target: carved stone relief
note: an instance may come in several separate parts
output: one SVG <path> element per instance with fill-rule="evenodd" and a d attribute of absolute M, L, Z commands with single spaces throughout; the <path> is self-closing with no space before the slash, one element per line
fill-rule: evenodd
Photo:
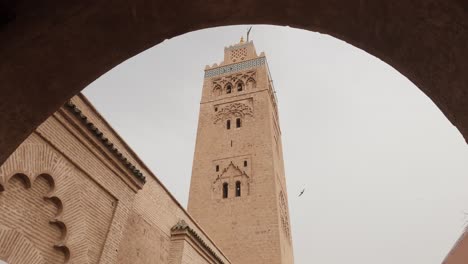
<path fill-rule="evenodd" d="M 236 62 L 238 60 L 244 60 L 247 56 L 247 48 L 244 47 L 244 48 L 233 49 L 231 52 L 230 57 L 231 61 Z"/>
<path fill-rule="evenodd" d="M 238 90 L 237 89 L 238 84 L 241 84 L 243 87 L 243 91 L 247 91 L 252 90 L 256 88 L 256 70 L 253 70 L 226 76 L 212 79 L 212 96 L 219 96 L 227 93 L 227 88 L 229 84 L 232 88 L 232 93 Z"/>
<path fill-rule="evenodd" d="M 10 228 L 16 230 L 21 230 L 25 240 L 32 246 L 28 247 L 34 252 L 35 258 L 40 263 L 39 259 L 47 260 L 47 263 L 67 263 L 70 256 L 70 250 L 66 244 L 67 232 L 66 226 L 62 219 L 63 205 L 61 199 L 55 195 L 55 182 L 52 176 L 48 174 L 42 174 L 32 177 L 22 173 L 17 173 L 6 176 L 2 185 L 3 187 L 0 196 L 0 218 L 5 228 Z M 5 236 L 4 241 L 0 241 L 3 244 L 12 245 L 11 252 L 4 252 L 6 259 L 11 261 L 12 255 L 20 254 L 14 251 L 15 245 L 18 241 Z M 49 250 L 38 251 L 40 248 L 47 247 L 54 248 L 62 254 Z M 29 240 L 36 240 L 35 243 Z"/>
<path fill-rule="evenodd" d="M 281 222 L 282 228 L 285 233 L 286 237 L 288 237 L 291 242 L 290 226 L 289 221 L 289 216 L 287 202 L 284 194 L 283 191 L 280 191 L 279 197 L 280 211 Z"/>
<path fill-rule="evenodd" d="M 238 118 L 236 117 L 245 118 L 246 116 L 250 116 L 253 117 L 253 112 L 251 107 L 246 104 L 238 102 L 239 103 L 234 103 L 226 105 L 216 112 L 213 122 L 216 124 L 220 121 L 223 121 L 232 118 Z"/>
<path fill-rule="evenodd" d="M 6 230 L 11 229 L 19 232 L 37 251 L 45 263 L 89 263 L 87 257 L 86 226 L 83 217 L 83 208 L 81 204 L 81 193 L 74 182 L 74 177 L 71 166 L 65 160 L 46 145 L 39 143 L 37 138 L 33 135 L 15 151 L 15 152 L 0 168 L 0 220 L 0 227 Z M 3 242 L 0 236 L 0 243 L 17 243 L 5 236 Z M 58 178 L 67 180 L 58 184 Z M 9 255 L 16 254 L 13 250 Z M 29 263 L 43 263 L 41 262 L 25 262 Z"/>
<path fill-rule="evenodd" d="M 241 196 L 248 195 L 250 191 L 250 176 L 238 166 L 234 165 L 231 161 L 228 166 L 222 169 L 221 173 L 217 175 L 212 184 L 213 198 L 218 199 L 222 197 L 222 189 L 223 183 L 228 183 L 230 187 L 229 192 L 234 194 L 234 187 L 236 182 L 239 181 L 242 189 Z M 230 194 L 229 197 L 233 197 Z"/>

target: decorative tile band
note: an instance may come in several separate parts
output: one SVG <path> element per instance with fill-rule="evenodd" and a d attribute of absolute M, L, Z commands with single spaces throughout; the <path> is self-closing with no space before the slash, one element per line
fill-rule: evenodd
<path fill-rule="evenodd" d="M 91 122 L 87 118 L 77 106 L 70 101 L 65 104 L 66 108 L 70 110 L 74 115 L 78 117 L 81 121 L 88 129 L 95 136 L 101 141 L 108 150 L 112 152 L 123 165 L 129 169 L 136 178 L 140 181 L 144 183 L 146 182 L 146 177 L 125 157 L 123 155 L 116 147 L 113 143 L 111 143 L 107 137 L 105 137 L 103 133 Z"/>
<path fill-rule="evenodd" d="M 260 66 L 265 64 L 266 60 L 266 58 L 264 57 L 260 57 L 255 59 L 241 62 L 240 63 L 232 64 L 212 69 L 208 70 L 205 71 L 205 75 L 204 78 L 212 77 L 223 74 L 237 72 L 243 70 Z"/>

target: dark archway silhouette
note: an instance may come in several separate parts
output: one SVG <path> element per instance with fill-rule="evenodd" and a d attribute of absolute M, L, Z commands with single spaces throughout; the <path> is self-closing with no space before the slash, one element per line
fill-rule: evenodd
<path fill-rule="evenodd" d="M 287 1 L 255 0 L 229 0 L 225 1 L 199 0 L 166 1 L 158 0 L 109 1 L 101 0 L 66 1 L 50 0 L 36 1 L 16 0 L 2 0 L 0 7 L 0 165 L 31 132 L 67 100 L 100 76 L 127 59 L 169 38 L 195 30 L 217 26 L 240 24 L 262 24 L 285 25 L 327 34 L 343 40 L 376 56 L 392 66 L 409 79 L 430 98 L 468 141 L 468 2 L 464 0 L 423 0 L 401 1 L 383 0 L 379 1 L 363 0 L 291 0 Z M 452 263 L 463 263 L 464 255 Z M 458 255 L 453 253 L 448 257 L 457 259 Z M 454 252 L 463 246 L 458 242 Z"/>
<path fill-rule="evenodd" d="M 0 23 L 0 81 L 1 85 L 0 122 L 0 164 L 4 161 L 29 134 L 64 102 L 100 76 L 127 59 L 169 38 L 191 31 L 209 27 L 238 24 L 262 24 L 285 25 L 325 33 L 341 39 L 378 57 L 391 65 L 417 85 L 439 108 L 468 140 L 468 48 L 468 3 L 462 0 L 420 0 L 397 2 L 393 1 L 343 0 L 330 1 L 312 0 L 273 1 L 259 0 L 241 0 L 222 2 L 207 0 L 175 1 L 103 1 L 59 1 L 55 0 L 35 1 L 0 1 L 1 18 Z"/>

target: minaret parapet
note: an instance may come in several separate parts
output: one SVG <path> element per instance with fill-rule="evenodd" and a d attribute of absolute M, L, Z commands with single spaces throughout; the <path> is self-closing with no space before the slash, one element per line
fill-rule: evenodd
<path fill-rule="evenodd" d="M 266 64 L 266 59 L 264 51 L 258 57 L 253 41 L 248 42 L 243 42 L 229 46 L 224 48 L 224 59 L 219 65 L 215 63 L 212 67 L 205 68 L 205 78 L 221 75 L 232 73 L 237 71 L 260 66 Z"/>

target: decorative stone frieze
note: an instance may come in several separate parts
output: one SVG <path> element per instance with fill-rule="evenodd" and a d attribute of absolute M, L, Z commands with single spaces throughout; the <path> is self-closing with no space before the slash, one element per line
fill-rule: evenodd
<path fill-rule="evenodd" d="M 216 112 L 216 113 L 214 117 L 214 124 L 218 123 L 219 121 L 223 121 L 234 117 L 234 118 L 238 117 L 243 118 L 247 116 L 249 116 L 253 117 L 253 111 L 251 107 L 246 104 L 242 103 L 233 103 L 225 106 Z"/>

